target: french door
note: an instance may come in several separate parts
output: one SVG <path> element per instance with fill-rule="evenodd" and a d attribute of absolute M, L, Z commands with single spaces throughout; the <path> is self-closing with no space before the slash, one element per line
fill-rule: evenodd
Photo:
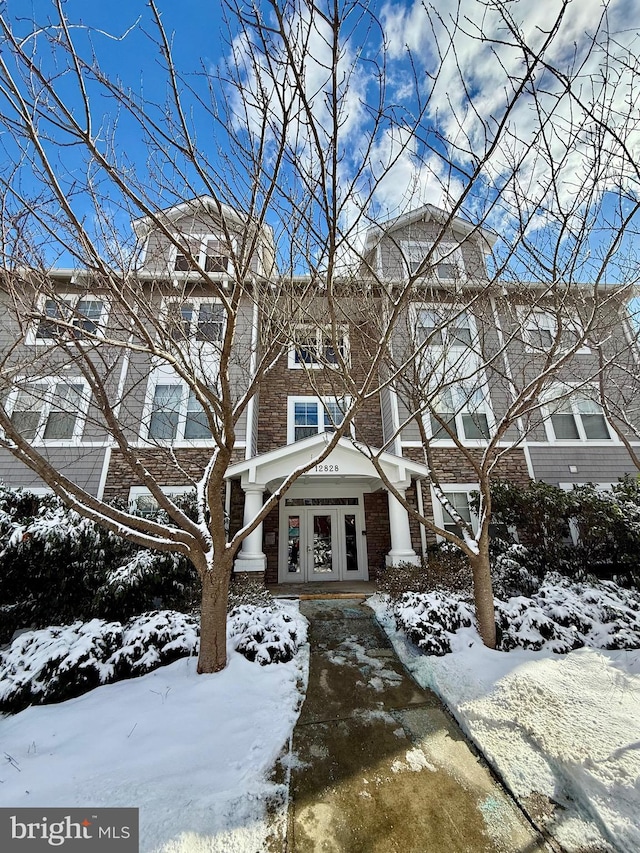
<path fill-rule="evenodd" d="M 285 508 L 285 515 L 281 529 L 284 539 L 280 560 L 281 567 L 280 580 L 292 582 L 359 579 L 366 578 L 366 543 L 362 534 L 362 520 L 359 506 L 296 506 Z"/>

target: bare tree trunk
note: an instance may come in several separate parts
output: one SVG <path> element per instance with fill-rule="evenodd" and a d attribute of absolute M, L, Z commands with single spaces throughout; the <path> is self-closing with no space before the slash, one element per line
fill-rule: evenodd
<path fill-rule="evenodd" d="M 479 554 L 469 560 L 472 571 L 474 590 L 474 598 L 479 632 L 485 646 L 495 649 L 496 645 L 496 629 L 494 603 L 487 537 L 481 536 L 479 543 Z"/>
<path fill-rule="evenodd" d="M 212 569 L 204 572 L 202 578 L 200 647 L 197 670 L 198 674 L 219 672 L 226 667 L 227 661 L 226 628 L 228 597 L 231 571 L 231 566 L 215 564 Z"/>

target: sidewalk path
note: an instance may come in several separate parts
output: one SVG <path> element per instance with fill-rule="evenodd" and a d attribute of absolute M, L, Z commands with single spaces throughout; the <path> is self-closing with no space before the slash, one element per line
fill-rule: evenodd
<path fill-rule="evenodd" d="M 434 694 L 421 689 L 404 670 L 369 608 L 358 600 L 301 601 L 300 610 L 310 621 L 311 662 L 307 696 L 294 734 L 287 853 L 503 853 L 541 853 L 548 849 L 476 755 Z"/>

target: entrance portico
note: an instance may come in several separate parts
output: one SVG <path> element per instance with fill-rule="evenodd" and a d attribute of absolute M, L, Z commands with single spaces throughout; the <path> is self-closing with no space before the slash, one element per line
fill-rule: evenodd
<path fill-rule="evenodd" d="M 383 481 L 368 455 L 349 438 L 342 438 L 328 456 L 300 476 L 280 500 L 277 539 L 278 581 L 282 583 L 348 580 L 368 580 L 367 525 L 370 521 L 365 510 L 365 495 L 385 489 Z M 244 524 L 250 523 L 262 504 L 266 493 L 271 495 L 291 472 L 315 461 L 331 438 L 330 434 L 318 434 L 230 466 L 228 473 L 230 480 L 239 478 L 245 497 Z M 419 558 L 412 546 L 408 512 L 390 491 L 387 496 L 391 547 L 386 556 L 387 566 L 403 562 L 419 563 Z M 413 478 L 426 477 L 427 469 L 418 463 L 384 452 L 377 454 L 385 476 L 403 496 Z M 263 532 L 261 523 L 244 541 L 234 569 L 241 572 L 263 572 L 267 566 L 263 547 Z"/>

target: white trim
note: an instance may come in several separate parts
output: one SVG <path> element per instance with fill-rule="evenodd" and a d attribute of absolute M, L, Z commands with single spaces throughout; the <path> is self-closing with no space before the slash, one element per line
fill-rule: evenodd
<path fill-rule="evenodd" d="M 40 398 L 41 404 L 39 421 L 33 438 L 28 441 L 33 446 L 59 447 L 104 446 L 108 440 L 96 442 L 83 442 L 82 439 L 91 400 L 91 394 L 87 381 L 82 377 L 70 375 L 58 376 L 26 377 L 16 378 L 4 406 L 7 416 L 11 419 L 19 395 L 21 391 L 29 392 L 29 386 L 47 385 Z M 82 386 L 81 397 L 81 404 L 76 413 L 72 437 L 60 439 L 45 438 L 44 434 L 48 421 L 58 385 L 73 386 Z M 70 415 L 74 412 L 65 412 Z"/>
<path fill-rule="evenodd" d="M 140 446 L 151 447 L 211 447 L 215 442 L 213 436 L 206 438 L 185 438 L 184 434 L 187 418 L 187 410 L 189 398 L 192 391 L 191 387 L 183 380 L 169 367 L 165 365 L 161 365 L 152 370 L 149 375 L 143 408 L 139 427 L 140 431 L 138 442 Z M 149 436 L 156 387 L 161 384 L 180 386 L 180 401 L 177 409 L 178 419 L 175 438 L 163 439 Z"/>
<path fill-rule="evenodd" d="M 181 232 L 173 234 L 176 243 L 172 243 L 168 261 L 168 272 L 174 278 L 182 279 L 196 276 L 203 277 L 198 269 L 175 270 L 178 254 L 182 254 L 177 244 L 181 242 L 185 243 L 200 242 L 196 259 L 198 264 L 207 277 L 218 278 L 227 278 L 234 275 L 233 255 L 237 252 L 237 241 L 235 237 L 231 237 L 228 253 L 227 267 L 226 271 L 216 270 L 206 271 L 207 247 L 209 242 L 215 241 L 224 246 L 227 242 L 224 234 L 211 232 L 197 233 L 185 233 Z"/>
<path fill-rule="evenodd" d="M 448 483 L 440 486 L 441 491 L 447 496 L 454 493 L 466 493 L 468 502 L 470 502 L 470 497 L 473 492 L 479 492 L 479 483 Z M 444 529 L 444 523 L 443 508 L 432 483 L 431 485 L 431 496 L 434 522 L 438 528 Z M 474 534 L 477 532 L 479 519 L 469 506 L 471 524 Z M 435 534 L 438 541 L 447 541 L 439 534 Z"/>
<path fill-rule="evenodd" d="M 586 392 L 590 386 L 584 384 L 562 383 L 556 382 L 549 387 L 541 400 L 541 410 L 547 443 L 557 446 L 575 446 L 580 443 L 589 446 L 618 446 L 622 443 L 616 433 L 610 426 L 597 400 L 589 396 Z M 579 412 L 578 403 L 581 398 L 590 401 L 599 408 L 609 435 L 609 439 L 588 439 L 581 416 L 588 413 Z M 572 414 L 578 433 L 578 438 L 572 439 L 556 439 L 555 430 L 552 420 L 553 414 Z M 553 406 L 554 400 L 563 405 L 569 404 L 572 412 L 558 412 Z M 529 442 L 529 444 L 539 444 L 545 442 Z M 555 390 L 561 392 L 554 395 Z"/>
<path fill-rule="evenodd" d="M 325 580 L 368 580 L 368 561 L 367 538 L 363 533 L 365 529 L 364 497 L 363 491 L 356 487 L 346 485 L 307 484 L 293 486 L 280 501 L 279 518 L 278 580 L 283 583 Z M 332 514 L 336 537 L 334 564 L 335 570 L 325 577 L 314 574 L 309 565 L 304 566 L 302 554 L 308 554 L 309 522 L 313 514 Z M 287 521 L 289 515 L 298 515 L 300 519 L 300 549 L 301 571 L 297 573 L 288 573 L 288 565 L 289 531 Z M 346 567 L 346 542 L 342 521 L 345 515 L 355 515 L 355 521 L 358 562 L 358 571 L 348 571 Z M 358 498 L 358 505 L 286 506 L 286 500 L 294 498 L 347 498 Z"/>
<path fill-rule="evenodd" d="M 350 398 L 346 397 L 342 399 L 334 396 L 326 396 L 296 395 L 287 397 L 287 445 L 294 444 L 303 439 L 295 439 L 295 407 L 296 403 L 315 404 L 317 413 L 317 434 L 323 434 L 332 430 L 326 430 L 324 421 L 325 405 L 332 403 L 338 404 L 342 401 L 346 413 L 350 406 Z M 353 421 L 350 426 L 351 435 L 355 436 Z"/>
<path fill-rule="evenodd" d="M 296 358 L 298 348 L 294 340 L 288 350 L 288 369 L 300 370 L 336 369 L 340 365 L 327 361 L 325 339 L 329 338 L 329 344 L 333 349 L 332 329 L 330 325 L 322 325 L 318 326 L 308 323 L 295 324 L 294 337 L 297 330 L 304 330 L 315 335 L 315 344 L 314 351 L 316 355 L 311 362 L 302 362 Z M 347 326 L 339 325 L 336 330 L 341 336 L 342 358 L 348 366 L 350 362 L 350 354 L 348 332 Z M 316 358 L 319 352 L 320 357 Z"/>
<path fill-rule="evenodd" d="M 105 296 L 86 291 L 71 293 L 65 292 L 46 294 L 39 294 L 37 302 L 37 310 L 40 315 L 30 322 L 24 342 L 28 346 L 42 346 L 49 347 L 62 344 L 73 345 L 80 343 L 85 346 L 96 344 L 95 338 L 88 338 L 80 336 L 77 338 L 37 337 L 37 332 L 41 323 L 47 321 L 46 308 L 46 302 L 68 303 L 70 314 L 69 320 L 74 324 L 75 319 L 80 319 L 81 315 L 75 315 L 78 305 L 81 301 L 90 302 L 99 302 L 102 306 L 100 317 L 96 323 L 96 337 L 102 337 L 107 324 L 110 311 L 110 304 Z M 52 323 L 57 318 L 51 317 Z"/>
<path fill-rule="evenodd" d="M 548 331 L 553 341 L 557 335 L 558 327 L 558 316 L 553 311 L 542 306 L 534 306 L 516 305 L 516 311 L 523 334 L 522 336 L 525 352 L 541 354 L 546 354 L 551 348 L 552 344 L 547 348 L 532 340 L 532 334 L 537 330 L 544 330 Z M 584 336 L 581 321 L 576 311 L 570 315 L 562 318 L 565 331 L 575 330 L 576 341 Z M 575 351 L 575 355 L 591 355 L 591 349 L 584 343 Z M 571 344 L 560 342 L 555 352 L 561 353 L 571 349 Z M 536 317 L 544 322 L 535 322 Z"/>
<path fill-rule="evenodd" d="M 180 322 L 187 324 L 187 320 L 181 317 L 181 312 L 184 306 L 192 306 L 193 310 L 191 317 L 188 321 L 189 325 L 189 333 L 183 337 L 172 338 L 177 346 L 184 342 L 198 351 L 209 349 L 217 354 L 220 349 L 220 345 L 224 338 L 227 318 L 222 300 L 214 296 L 188 296 L 183 295 L 164 295 L 162 300 L 161 317 L 166 331 L 167 328 L 170 310 L 170 306 L 175 306 L 180 313 Z M 197 339 L 200 322 L 200 310 L 204 304 L 220 306 L 222 310 L 222 317 L 220 321 L 220 335 L 216 340 Z M 170 335 L 172 330 L 168 330 Z"/>
<path fill-rule="evenodd" d="M 161 485 L 160 488 L 164 495 L 171 497 L 181 496 L 190 492 L 196 492 L 196 485 L 172 486 L 165 486 Z M 143 496 L 149 497 L 155 500 L 147 487 L 141 486 L 131 486 L 129 490 L 128 501 L 128 506 L 131 508 L 135 507 L 137 498 Z"/>
<path fill-rule="evenodd" d="M 454 282 L 460 284 L 466 281 L 466 274 L 463 254 L 460 244 L 452 241 L 414 240 L 399 240 L 399 246 L 402 256 L 403 268 L 402 272 L 405 279 L 416 275 L 413 265 L 415 261 L 411 258 L 412 253 L 421 254 L 420 264 L 431 252 L 431 259 L 417 278 L 429 278 L 442 283 Z M 442 264 L 455 267 L 454 277 L 439 275 L 439 266 Z"/>
<path fill-rule="evenodd" d="M 442 331 L 442 344 L 432 343 L 425 344 L 427 351 L 433 351 L 437 353 L 445 352 L 450 350 L 459 353 L 467 350 L 479 359 L 482 354 L 476 350 L 474 344 L 478 343 L 478 333 L 474 315 L 468 308 L 461 310 L 459 306 L 454 303 L 448 302 L 418 301 L 410 303 L 410 319 L 411 327 L 416 331 L 416 346 L 420 346 L 424 343 L 419 341 L 417 333 L 421 325 L 419 321 L 419 313 L 432 311 L 441 315 L 440 323 L 434 327 Z M 456 328 L 469 328 L 470 340 L 469 344 L 462 343 L 454 339 L 450 340 L 448 330 L 449 324 Z M 455 319 L 451 320 L 447 315 L 454 315 Z M 460 322 L 464 319 L 466 323 Z"/>

